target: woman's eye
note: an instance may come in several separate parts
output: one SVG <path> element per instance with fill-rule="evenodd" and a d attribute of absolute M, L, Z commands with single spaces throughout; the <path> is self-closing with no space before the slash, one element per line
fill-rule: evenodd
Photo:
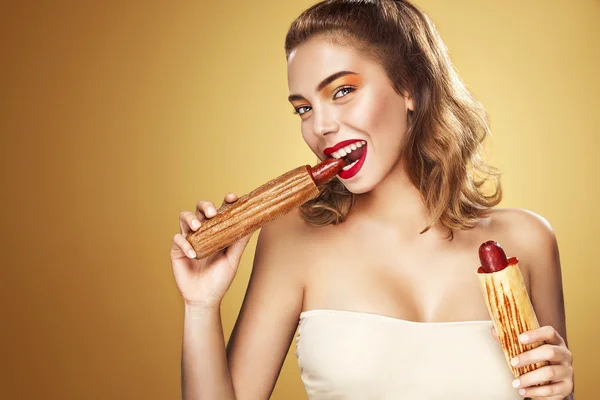
<path fill-rule="evenodd" d="M 354 91 L 356 89 L 349 87 L 341 87 L 334 95 L 334 99 L 343 97 L 350 93 Z"/>
<path fill-rule="evenodd" d="M 302 106 L 297 108 L 296 107 L 294 114 L 297 114 L 302 115 L 307 112 L 310 111 L 310 107 L 308 106 Z"/>

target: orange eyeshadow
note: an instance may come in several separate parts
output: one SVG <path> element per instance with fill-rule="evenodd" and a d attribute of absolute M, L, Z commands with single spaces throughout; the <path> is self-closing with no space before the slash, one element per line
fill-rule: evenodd
<path fill-rule="evenodd" d="M 337 87 L 346 85 L 351 86 L 358 87 L 362 85 L 363 79 L 358 75 L 347 75 L 335 80 L 325 87 L 320 91 L 321 96 L 328 97 L 330 92 L 337 88 Z"/>

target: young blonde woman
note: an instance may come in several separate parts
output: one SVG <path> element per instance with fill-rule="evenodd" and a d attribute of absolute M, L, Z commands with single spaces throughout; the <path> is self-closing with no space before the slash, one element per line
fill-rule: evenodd
<path fill-rule="evenodd" d="M 502 197 L 496 173 L 480 159 L 481 143 L 489 134 L 485 112 L 457 76 L 444 45 L 430 20 L 409 2 L 388 0 L 374 1 L 331 0 L 318 3 L 304 12 L 290 27 L 285 44 L 288 67 L 289 100 L 298 115 L 303 139 L 320 160 L 355 152 L 359 159 L 323 189 L 321 196 L 260 230 L 252 273 L 242 308 L 229 342 L 225 347 L 219 304 L 233 280 L 249 236 L 217 254 L 198 261 L 185 236 L 215 214 L 215 204 L 200 200 L 195 210 L 180 214 L 180 233 L 173 238 L 171 257 L 174 274 L 185 305 L 182 369 L 182 386 L 184 399 L 269 399 L 297 327 L 296 353 L 308 397 L 312 400 L 339 399 L 519 399 L 526 397 L 557 400 L 572 397 L 573 381 L 572 355 L 567 347 L 560 264 L 556 240 L 550 225 L 541 217 L 526 210 L 494 208 Z M 513 379 L 497 340 L 475 275 L 480 244 L 491 239 L 501 243 L 508 255 L 517 255 L 541 328 L 527 333 L 527 343 L 546 343 L 519 355 L 513 362 L 517 367 L 545 360 L 549 365 Z M 236 194 L 228 194 L 223 202 L 235 202 Z"/>

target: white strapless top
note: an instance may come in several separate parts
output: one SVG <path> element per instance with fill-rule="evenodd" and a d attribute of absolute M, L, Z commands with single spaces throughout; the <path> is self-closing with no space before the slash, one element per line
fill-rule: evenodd
<path fill-rule="evenodd" d="M 384 400 L 388 399 L 425 400 L 520 400 L 524 398 L 510 385 L 514 379 L 500 346 L 491 335 L 492 321 L 471 321 L 426 323 L 409 321 L 373 314 L 334 310 L 309 310 L 301 313 L 296 340 L 296 355 L 301 373 L 301 377 L 310 400 Z"/>

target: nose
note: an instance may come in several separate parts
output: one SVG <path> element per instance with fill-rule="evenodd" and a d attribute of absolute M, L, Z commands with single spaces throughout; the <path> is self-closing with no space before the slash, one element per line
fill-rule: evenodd
<path fill-rule="evenodd" d="M 339 129 L 339 124 L 333 110 L 329 109 L 325 106 L 326 107 L 320 107 L 317 109 L 313 108 L 313 131 L 314 135 L 319 136 L 324 136 L 331 133 L 336 133 Z"/>

